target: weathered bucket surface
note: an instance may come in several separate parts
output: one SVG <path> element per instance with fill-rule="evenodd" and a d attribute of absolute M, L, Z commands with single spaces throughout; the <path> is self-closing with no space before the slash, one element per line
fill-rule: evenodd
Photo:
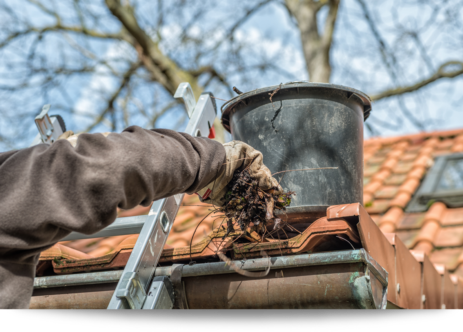
<path fill-rule="evenodd" d="M 295 191 L 296 195 L 287 211 L 288 216 L 297 219 L 302 218 L 310 213 L 314 217 L 324 215 L 327 207 L 333 205 L 359 202 L 363 204 L 363 121 L 369 116 L 371 105 L 369 97 L 360 91 L 351 88 L 330 84 L 296 82 L 263 88 L 244 93 L 232 99 L 223 106 L 222 122 L 225 128 L 231 132 L 233 139 L 246 142 L 263 153 L 265 165 L 274 173 L 285 171 L 312 168 L 337 167 L 337 169 L 298 171 L 275 174 L 285 191 Z"/>

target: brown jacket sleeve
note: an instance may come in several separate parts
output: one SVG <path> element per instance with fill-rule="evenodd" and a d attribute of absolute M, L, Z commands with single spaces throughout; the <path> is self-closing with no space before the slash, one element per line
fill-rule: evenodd
<path fill-rule="evenodd" d="M 8 281 L 3 277 L 17 269 L 17 264 L 35 265 L 40 253 L 73 231 L 89 234 L 99 231 L 113 222 L 117 214 L 117 208 L 128 209 L 140 204 L 147 206 L 154 200 L 180 193 L 193 193 L 210 183 L 223 170 L 225 159 L 225 150 L 220 143 L 204 138 L 194 138 L 189 135 L 163 129 L 147 130 L 132 125 L 120 134 L 110 134 L 106 137 L 100 134 L 80 134 L 75 148 L 65 140 L 60 140 L 51 145 L 42 144 L 22 150 L 0 153 L 0 308 L 9 305 L 2 301 L 2 291 Z M 8 269 L 7 264 L 15 264 L 14 268 Z"/>

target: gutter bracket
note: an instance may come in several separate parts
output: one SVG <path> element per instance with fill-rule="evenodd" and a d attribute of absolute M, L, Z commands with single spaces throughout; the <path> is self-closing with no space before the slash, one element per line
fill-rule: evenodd
<path fill-rule="evenodd" d="M 186 298 L 185 291 L 182 279 L 183 264 L 174 264 L 172 267 L 170 279 L 172 283 L 174 290 L 175 298 L 174 305 L 174 309 L 188 309 L 188 304 Z"/>

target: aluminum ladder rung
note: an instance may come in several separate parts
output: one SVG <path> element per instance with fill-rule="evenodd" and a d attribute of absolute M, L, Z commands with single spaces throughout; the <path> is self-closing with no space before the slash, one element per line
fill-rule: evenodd
<path fill-rule="evenodd" d="M 76 232 L 73 232 L 60 241 L 68 241 L 73 240 L 106 237 L 124 235 L 139 234 L 145 222 L 147 215 L 142 215 L 140 216 L 135 216 L 129 217 L 117 218 L 115 222 L 102 230 L 96 233 L 89 235 L 84 234 Z"/>

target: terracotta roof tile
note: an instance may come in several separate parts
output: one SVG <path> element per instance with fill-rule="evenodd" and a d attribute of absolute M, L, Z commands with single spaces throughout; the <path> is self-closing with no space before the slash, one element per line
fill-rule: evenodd
<path fill-rule="evenodd" d="M 85 253 L 89 253 L 91 251 L 95 249 L 99 246 L 99 242 L 105 238 L 93 238 L 91 239 L 84 239 L 72 241 L 61 242 L 61 244 L 80 251 Z"/>
<path fill-rule="evenodd" d="M 88 253 L 90 255 L 94 257 L 102 256 L 107 254 L 111 252 L 112 251 L 127 238 L 130 236 L 124 235 L 120 236 L 117 236 L 106 238 L 100 241 L 98 247 Z"/>
<path fill-rule="evenodd" d="M 373 221 L 378 225 L 379 225 L 380 219 L 381 221 L 382 216 L 378 214 L 371 214 L 370 216 Z"/>
<path fill-rule="evenodd" d="M 404 141 L 400 141 L 394 145 L 394 149 L 397 150 L 399 150 L 403 151 L 407 149 L 410 145 L 410 142 L 406 140 L 402 140 Z"/>
<path fill-rule="evenodd" d="M 440 202 L 437 202 L 432 205 L 428 211 L 425 216 L 425 222 L 431 221 L 435 221 L 439 223 L 442 218 L 443 215 L 446 210 L 446 208 L 445 204 Z"/>
<path fill-rule="evenodd" d="M 404 162 L 408 162 L 413 161 L 418 157 L 418 153 L 416 152 L 409 152 L 405 153 L 401 156 L 400 161 Z"/>
<path fill-rule="evenodd" d="M 433 159 L 429 156 L 426 155 L 422 155 L 416 159 L 413 163 L 413 167 L 424 167 L 428 168 L 432 166 L 433 162 Z"/>
<path fill-rule="evenodd" d="M 403 183 L 404 183 L 408 176 L 407 174 L 393 174 L 388 177 L 388 178 L 384 180 L 384 184 L 387 185 L 400 185 Z"/>
<path fill-rule="evenodd" d="M 407 162 L 401 161 L 396 164 L 396 165 L 392 170 L 394 174 L 404 174 L 408 173 L 412 170 L 414 166 L 414 162 Z"/>
<path fill-rule="evenodd" d="M 146 207 L 140 205 L 132 209 L 126 210 L 120 210 L 119 214 L 118 212 L 118 217 L 125 217 L 143 215 L 147 215 L 150 209 L 151 205 Z"/>
<path fill-rule="evenodd" d="M 414 194 L 420 183 L 419 180 L 412 178 L 410 178 L 399 187 L 399 191 L 409 193 L 410 195 Z"/>
<path fill-rule="evenodd" d="M 414 167 L 416 168 L 412 169 L 408 175 L 408 178 L 414 178 L 420 180 L 422 179 L 426 171 L 426 168 L 424 167 Z"/>
<path fill-rule="evenodd" d="M 458 142 L 463 143 L 463 134 L 458 134 L 460 135 L 457 135 L 454 139 L 455 142 Z"/>
<path fill-rule="evenodd" d="M 375 156 L 369 157 L 366 155 L 364 155 L 364 159 L 368 165 L 373 166 L 381 165 L 386 159 L 386 156 Z"/>
<path fill-rule="evenodd" d="M 380 199 L 391 199 L 395 197 L 399 190 L 399 187 L 395 186 L 382 186 L 380 189 L 375 192 L 374 197 Z"/>
<path fill-rule="evenodd" d="M 427 255 L 432 252 L 433 248 L 433 244 L 427 241 L 420 241 L 415 245 L 413 249 L 416 250 L 424 252 Z"/>
<path fill-rule="evenodd" d="M 444 226 L 450 226 L 463 225 L 463 208 L 456 208 L 454 209 L 446 209 L 446 210 L 441 218 L 441 224 Z"/>
<path fill-rule="evenodd" d="M 383 224 L 379 225 L 380 230 L 385 234 L 391 233 L 389 234 L 394 234 L 395 226 L 393 224 L 385 223 L 387 224 Z"/>
<path fill-rule="evenodd" d="M 434 148 L 430 146 L 423 146 L 422 148 L 418 150 L 419 156 L 431 156 L 434 150 Z"/>
<path fill-rule="evenodd" d="M 407 148 L 405 152 L 406 153 L 412 153 L 419 154 L 422 149 L 424 149 L 423 145 L 421 143 L 417 143 L 417 144 L 412 145 Z"/>
<path fill-rule="evenodd" d="M 461 278 L 463 278 L 463 264 L 460 264 L 459 267 L 454 270 L 455 275 L 456 275 Z"/>
<path fill-rule="evenodd" d="M 394 160 L 396 161 L 401 158 L 401 157 L 404 153 L 404 149 L 394 149 L 388 153 L 387 156 L 388 157 L 386 161 L 386 162 L 391 163 L 392 163 L 392 160 Z M 387 166 L 385 165 L 384 165 L 382 166 Z M 393 167 L 394 166 L 390 167 L 393 168 Z"/>
<path fill-rule="evenodd" d="M 398 236 L 405 245 L 407 248 L 411 249 L 415 243 L 416 241 L 416 237 L 418 236 L 419 230 L 412 230 L 408 231 L 396 231 L 397 236 Z"/>
<path fill-rule="evenodd" d="M 458 143 L 454 143 L 456 144 L 452 146 L 451 151 L 452 152 L 463 152 L 463 142 L 456 142 Z"/>
<path fill-rule="evenodd" d="M 86 259 L 93 258 L 93 256 L 87 254 L 80 251 L 58 243 L 52 247 L 42 252 L 40 256 L 40 260 L 45 260 L 54 259 L 58 257 L 66 259 Z"/>
<path fill-rule="evenodd" d="M 397 223 L 403 218 L 404 213 L 402 209 L 398 207 L 393 207 L 387 211 L 380 219 L 379 221 L 379 225 L 389 224 L 393 224 L 394 225 L 394 229 L 392 230 L 393 232 L 395 228 Z"/>
<path fill-rule="evenodd" d="M 455 227 L 441 228 L 438 232 L 434 241 L 434 245 L 437 247 L 459 247 L 463 246 L 463 226 Z"/>
<path fill-rule="evenodd" d="M 375 155 L 378 156 L 386 156 L 392 151 L 392 147 L 390 146 L 386 146 L 382 148 L 377 151 Z"/>
<path fill-rule="evenodd" d="M 364 169 L 364 176 L 366 176 L 368 177 L 375 174 L 379 171 L 380 167 L 380 165 L 376 165 L 370 166 L 367 165 Z"/>
<path fill-rule="evenodd" d="M 436 137 L 432 137 L 428 139 L 424 142 L 423 146 L 424 145 L 426 147 L 435 147 L 438 143 L 439 145 L 440 140 Z"/>
<path fill-rule="evenodd" d="M 374 195 L 370 193 L 366 192 L 364 192 L 363 197 L 363 201 L 366 207 L 367 206 L 371 206 L 374 199 Z"/>
<path fill-rule="evenodd" d="M 436 264 L 441 264 L 445 265 L 448 270 L 454 271 L 462 262 L 463 257 L 462 256 L 463 252 L 463 248 L 452 248 L 446 249 L 436 250 L 430 254 L 430 260 Z"/>
<path fill-rule="evenodd" d="M 375 180 L 383 182 L 384 180 L 390 176 L 391 172 L 391 171 L 387 169 L 384 169 L 380 171 L 372 176 L 372 180 Z"/>
<path fill-rule="evenodd" d="M 364 193 L 369 193 L 373 194 L 374 193 L 380 189 L 382 185 L 382 182 L 377 180 L 376 181 L 372 181 L 367 185 L 364 188 Z"/>
<path fill-rule="evenodd" d="M 365 205 L 366 211 L 370 214 L 375 214 L 382 213 L 386 212 L 389 206 L 390 200 L 374 200 L 371 204 Z"/>
<path fill-rule="evenodd" d="M 377 138 L 364 141 L 364 204 L 369 215 L 384 233 L 395 233 L 409 249 L 420 250 L 428 255 L 433 263 L 443 264 L 447 270 L 454 273 L 453 283 L 458 276 L 463 277 L 463 208 L 448 208 L 442 203 L 434 203 L 425 213 L 405 213 L 404 209 L 417 189 L 436 155 L 444 153 L 463 152 L 463 129 L 456 130 L 414 134 L 399 137 Z M 188 246 L 193 236 L 193 244 L 199 243 L 204 237 L 204 232 L 209 233 L 220 224 L 221 220 L 215 220 L 217 216 L 210 216 L 204 220 L 195 232 L 196 227 L 209 211 L 210 207 L 200 202 L 196 195 L 185 195 L 181 208 L 174 222 L 172 231 L 167 240 L 166 248 L 176 248 Z M 60 243 L 43 253 L 40 260 L 56 256 L 72 259 L 94 260 L 109 256 L 122 247 L 132 248 L 138 236 L 127 236 L 71 241 Z M 147 214 L 150 208 L 140 206 L 133 209 L 119 212 L 119 217 L 135 215 Z M 463 288 L 463 280 L 462 285 L 457 287 Z"/>
<path fill-rule="evenodd" d="M 435 237 L 436 237 L 438 232 L 440 228 L 439 224 L 437 221 L 431 220 L 433 221 L 425 221 L 424 225 L 420 230 L 416 238 L 415 237 L 416 244 L 414 248 L 415 250 L 421 242 L 427 242 L 432 245 L 433 245 Z M 429 251 L 425 253 L 429 254 Z"/>
<path fill-rule="evenodd" d="M 408 213 L 403 216 L 403 217 L 399 222 L 397 228 L 399 230 L 403 230 L 420 229 L 422 226 L 424 222 L 425 218 L 425 213 Z"/>
<path fill-rule="evenodd" d="M 454 144 L 455 143 L 453 139 L 445 139 L 441 141 L 435 146 L 435 149 L 439 150 L 443 150 L 445 149 L 449 150 Z"/>
<path fill-rule="evenodd" d="M 397 206 L 403 208 L 405 208 L 410 200 L 411 200 L 412 195 L 410 193 L 404 192 L 399 192 L 397 196 L 391 201 L 390 200 L 389 205 L 390 207 Z"/>

